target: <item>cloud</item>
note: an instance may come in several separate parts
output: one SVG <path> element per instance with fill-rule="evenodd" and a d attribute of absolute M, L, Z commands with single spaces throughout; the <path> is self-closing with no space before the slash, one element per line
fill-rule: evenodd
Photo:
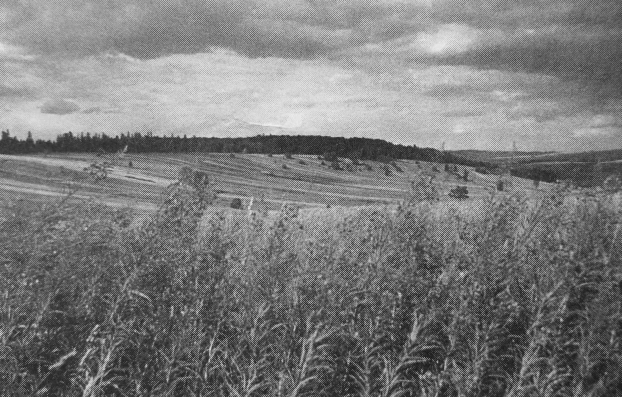
<path fill-rule="evenodd" d="M 454 110 L 441 113 L 444 117 L 453 118 L 458 118 L 477 117 L 485 115 L 485 112 L 482 110 L 474 110 L 465 109 L 461 110 Z"/>
<path fill-rule="evenodd" d="M 453 84 L 439 84 L 425 91 L 424 94 L 431 97 L 440 98 L 448 98 L 470 96 L 478 95 L 483 94 L 481 90 L 471 85 Z"/>
<path fill-rule="evenodd" d="M 82 113 L 85 114 L 101 113 L 102 111 L 101 107 L 97 106 L 93 107 L 91 107 L 83 110 Z"/>
<path fill-rule="evenodd" d="M 64 115 L 78 112 L 81 108 L 73 102 L 62 99 L 54 99 L 45 102 L 41 108 L 41 113 L 47 114 Z"/>
<path fill-rule="evenodd" d="M 29 88 L 23 87 L 14 87 L 3 84 L 0 84 L 0 98 L 21 98 L 30 97 L 33 95 L 33 91 Z"/>
<path fill-rule="evenodd" d="M 104 2 L 93 0 L 30 0 L 22 2 L 14 2 L 8 9 L 9 27 L 3 35 L 14 44 L 26 47 L 36 53 L 80 56 L 108 52 L 120 52 L 137 58 L 148 59 L 175 53 L 193 53 L 209 51 L 213 47 L 226 47 L 249 56 L 277 56 L 293 58 L 309 58 L 370 41 L 379 41 L 411 32 L 419 26 L 414 7 L 392 4 L 379 0 L 350 0 L 337 3 L 325 0 L 189 0 L 181 2 L 177 0 L 144 1 L 140 0 L 111 0 Z"/>

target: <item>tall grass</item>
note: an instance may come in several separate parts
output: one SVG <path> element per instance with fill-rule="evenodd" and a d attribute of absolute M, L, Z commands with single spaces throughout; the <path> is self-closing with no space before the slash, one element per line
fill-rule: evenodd
<path fill-rule="evenodd" d="M 492 197 L 469 212 L 428 203 L 406 202 L 395 211 L 385 208 L 366 208 L 341 214 L 310 214 L 286 205 L 275 218 L 241 211 L 238 216 L 205 212 L 208 202 L 204 194 L 173 186 L 159 211 L 141 226 L 129 228 L 130 214 L 90 203 L 78 206 L 63 202 L 41 206 L 18 203 L 8 208 L 0 227 L 0 388 L 2 395 L 91 396 L 422 396 L 609 396 L 622 394 L 622 281 L 621 208 L 614 198 L 570 197 L 560 190 L 538 198 Z"/>

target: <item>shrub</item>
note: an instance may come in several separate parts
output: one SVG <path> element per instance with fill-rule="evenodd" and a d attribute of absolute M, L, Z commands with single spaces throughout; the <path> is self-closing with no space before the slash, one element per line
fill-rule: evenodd
<path fill-rule="evenodd" d="M 303 160 L 302 159 L 298 161 L 298 164 L 303 165 L 307 165 L 307 163 Z"/>
<path fill-rule="evenodd" d="M 343 169 L 340 165 L 339 161 L 332 161 L 330 167 L 331 168 L 335 170 L 343 170 Z"/>
<path fill-rule="evenodd" d="M 410 193 L 407 201 L 411 204 L 413 203 L 426 202 L 435 202 L 440 200 L 440 195 L 438 190 L 436 186 L 432 183 L 432 179 L 428 177 L 424 177 L 411 181 L 410 189 Z"/>
<path fill-rule="evenodd" d="M 231 158 L 235 158 L 236 157 L 234 153 L 230 153 L 229 156 Z"/>
<path fill-rule="evenodd" d="M 286 159 L 293 159 L 293 157 L 291 153 L 287 152 L 288 153 L 284 153 L 286 154 L 284 155 Z"/>
<path fill-rule="evenodd" d="M 339 161 L 338 158 L 337 153 L 335 152 L 325 152 L 322 157 L 323 157 L 324 160 L 331 162 Z"/>
<path fill-rule="evenodd" d="M 235 198 L 231 201 L 230 206 L 233 209 L 242 209 L 242 200 L 239 198 Z"/>
<path fill-rule="evenodd" d="M 286 170 L 290 168 L 286 165 L 288 164 L 282 164 L 282 169 L 285 169 Z"/>
<path fill-rule="evenodd" d="M 466 186 L 458 186 L 452 189 L 451 189 L 448 195 L 453 198 L 460 199 L 466 199 L 469 197 L 468 194 L 468 190 Z"/>
<path fill-rule="evenodd" d="M 393 161 L 389 164 L 391 164 L 397 172 L 404 172 L 402 168 L 400 167 L 399 166 L 395 161 Z"/>

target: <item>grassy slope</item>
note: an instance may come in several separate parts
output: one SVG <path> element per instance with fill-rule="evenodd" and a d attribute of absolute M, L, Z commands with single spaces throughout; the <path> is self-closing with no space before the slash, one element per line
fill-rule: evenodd
<path fill-rule="evenodd" d="M 145 209 L 153 209 L 159 201 L 162 190 L 177 178 L 178 169 L 186 165 L 205 171 L 210 175 L 219 198 L 215 204 L 219 206 L 228 206 L 232 198 L 239 197 L 247 204 L 252 196 L 257 202 L 263 197 L 270 209 L 278 209 L 283 202 L 292 202 L 302 206 L 339 205 L 350 206 L 393 203 L 401 199 L 408 190 L 410 181 L 420 172 L 430 173 L 436 176 L 435 182 L 446 197 L 447 191 L 458 185 L 467 185 L 471 197 L 484 197 L 495 184 L 496 177 L 476 174 L 469 168 L 471 178 L 470 182 L 460 181 L 454 174 L 442 172 L 435 173 L 430 170 L 435 166 L 442 170 L 442 165 L 427 163 L 417 164 L 413 161 L 397 161 L 398 166 L 405 172 L 399 172 L 391 166 L 392 176 L 386 176 L 384 170 L 385 164 L 374 162 L 365 162 L 374 169 L 370 171 L 364 166 L 354 166 L 354 171 L 334 170 L 324 164 L 314 156 L 296 156 L 292 159 L 286 159 L 282 156 L 269 157 L 264 155 L 238 154 L 232 159 L 228 154 L 174 155 L 127 155 L 122 159 L 96 157 L 90 154 L 69 154 L 44 156 L 12 156 L 0 155 L 0 178 L 8 196 L 35 197 L 35 192 L 49 196 L 61 194 L 69 181 L 80 188 L 78 195 L 95 197 L 115 206 L 121 206 L 124 202 Z M 108 178 L 95 185 L 83 170 L 93 161 L 109 161 L 116 164 Z M 517 188 L 530 191 L 530 182 L 516 179 Z M 129 161 L 133 162 L 133 168 L 128 167 Z"/>

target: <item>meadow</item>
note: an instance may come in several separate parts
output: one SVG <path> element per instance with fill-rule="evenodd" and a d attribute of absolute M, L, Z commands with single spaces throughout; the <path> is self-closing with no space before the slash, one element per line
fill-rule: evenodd
<path fill-rule="evenodd" d="M 214 206 L 214 185 L 171 184 L 158 197 L 157 208 L 137 220 L 135 211 L 103 204 L 101 200 L 78 200 L 68 195 L 42 201 L 14 200 L 3 207 L 0 235 L 0 391 L 1 395 L 84 396 L 609 396 L 622 394 L 622 287 L 621 202 L 617 194 L 583 195 L 555 187 L 535 196 L 519 191 L 510 195 L 488 195 L 474 201 L 432 201 L 415 191 L 401 197 L 398 205 L 304 206 L 283 202 L 277 210 L 222 210 Z"/>
<path fill-rule="evenodd" d="M 494 189 L 498 176 L 477 174 L 472 167 L 459 166 L 457 171 L 445 172 L 442 164 L 410 160 L 395 160 L 394 165 L 375 161 L 365 161 L 354 165 L 350 159 L 340 158 L 339 169 L 332 168 L 332 163 L 311 155 L 294 155 L 289 158 L 283 155 L 235 154 L 224 153 L 154 154 L 127 154 L 122 157 L 113 154 L 99 157 L 92 153 L 63 153 L 59 154 L 10 155 L 0 154 L 0 196 L 32 200 L 38 196 L 43 203 L 51 197 L 63 197 L 67 191 L 74 191 L 74 197 L 85 199 L 92 197 L 117 208 L 131 207 L 142 212 L 156 210 L 161 192 L 171 183 L 175 182 L 180 167 L 188 166 L 207 173 L 217 197 L 213 205 L 219 207 L 229 207 L 232 200 L 239 197 L 246 208 L 252 198 L 275 212 L 284 202 L 304 207 L 392 205 L 406 194 L 414 177 L 420 174 L 433 175 L 442 200 L 447 200 L 449 190 L 458 186 L 467 186 L 470 198 L 481 199 Z M 109 164 L 106 178 L 95 183 L 85 169 L 94 164 Z M 531 181 L 515 177 L 516 189 L 535 194 Z M 461 177 L 466 169 L 470 174 L 467 182 Z M 550 185 L 541 182 L 540 190 L 546 190 Z"/>

